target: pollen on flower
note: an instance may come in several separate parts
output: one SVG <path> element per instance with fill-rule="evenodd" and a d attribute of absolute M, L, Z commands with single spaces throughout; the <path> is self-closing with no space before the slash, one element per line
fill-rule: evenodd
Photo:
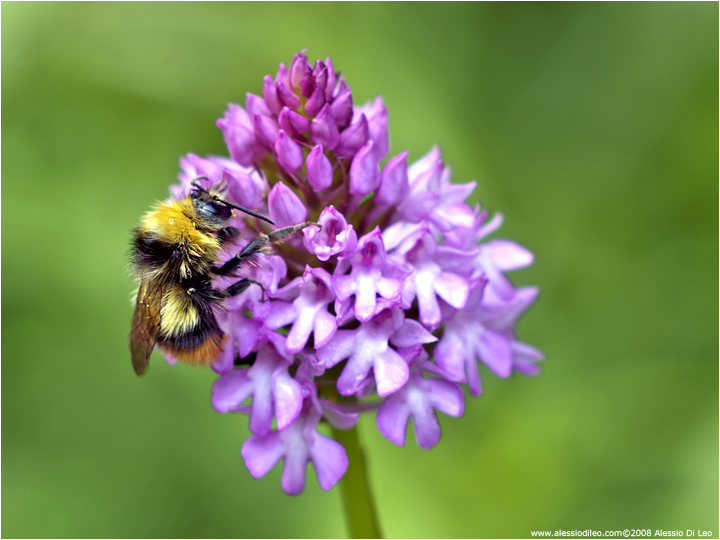
<path fill-rule="evenodd" d="M 537 373 L 544 354 L 517 339 L 515 323 L 539 295 L 536 287 L 515 287 L 505 273 L 533 263 L 533 253 L 511 240 L 487 239 L 502 223 L 499 215 L 487 222 L 488 212 L 466 202 L 476 183 L 455 184 L 437 146 L 413 163 L 408 163 L 408 152 L 390 153 L 387 109 L 381 96 L 364 105 L 355 105 L 350 86 L 328 58 L 310 63 L 303 51 L 262 81 L 261 95 L 247 94 L 244 104 L 231 104 L 216 124 L 224 138 L 229 157 L 188 155 L 180 159 L 180 183 L 170 188 L 176 198 L 187 194 L 196 180 L 209 185 L 225 180 L 227 201 L 271 217 L 278 228 L 309 223 L 272 250 L 259 254 L 232 275 L 212 278 L 219 290 L 247 277 L 254 285 L 226 301 L 217 321 L 225 335 L 221 353 L 212 366 L 219 375 L 213 386 L 212 404 L 218 412 L 248 415 L 251 434 L 240 452 L 252 476 L 258 479 L 283 460 L 282 487 L 289 495 L 304 491 L 307 464 L 311 462 L 322 489 L 331 489 L 347 471 L 348 457 L 342 445 L 317 430 L 322 421 L 338 429 L 352 429 L 361 413 L 376 413 L 377 430 L 392 443 L 404 446 L 406 427 L 411 418 L 418 446 L 431 449 L 441 437 L 439 413 L 458 418 L 464 412 L 463 387 L 478 396 L 482 391 L 479 364 L 498 377 Z M 240 253 L 257 233 L 270 233 L 267 224 L 235 214 L 230 221 L 242 234 L 222 244 L 222 262 Z"/>

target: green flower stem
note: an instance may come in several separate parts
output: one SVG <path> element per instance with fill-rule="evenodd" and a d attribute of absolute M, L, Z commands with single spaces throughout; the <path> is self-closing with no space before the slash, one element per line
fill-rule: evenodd
<path fill-rule="evenodd" d="M 333 437 L 345 447 L 349 461 L 348 470 L 340 482 L 351 538 L 381 538 L 380 531 L 373 501 L 369 486 L 365 459 L 363 451 L 360 445 L 356 426 L 349 430 L 343 430 L 332 428 Z"/>

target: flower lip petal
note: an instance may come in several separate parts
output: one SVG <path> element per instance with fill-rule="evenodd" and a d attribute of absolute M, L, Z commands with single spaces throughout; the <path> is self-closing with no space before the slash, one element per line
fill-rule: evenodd
<path fill-rule="evenodd" d="M 378 411 L 376 418 L 376 424 L 380 433 L 393 443 L 399 446 L 404 446 L 405 442 L 406 430 L 407 425 L 410 415 L 409 409 L 399 393 L 387 397 Z"/>
<path fill-rule="evenodd" d="M 212 402 L 215 409 L 219 412 L 223 413 L 228 412 L 240 405 L 252 394 L 252 386 L 247 374 L 247 370 L 241 369 L 236 369 L 218 378 L 213 385 Z"/>
<path fill-rule="evenodd" d="M 284 450 L 283 444 L 277 433 L 270 433 L 264 436 L 253 435 L 244 442 L 241 454 L 250 473 L 254 478 L 261 478 L 271 470 L 283 456 Z"/>
<path fill-rule="evenodd" d="M 345 450 L 343 446 L 335 440 L 320 434 L 317 434 L 310 449 L 312 462 L 315 469 L 319 484 L 321 488 L 326 491 L 330 489 L 337 483 L 347 470 L 348 464 L 348 458 Z"/>
<path fill-rule="evenodd" d="M 301 388 L 300 384 L 285 371 L 282 371 L 275 376 L 274 385 L 274 405 L 277 428 L 280 430 L 284 429 L 294 422 L 299 415 L 301 410 L 303 401 Z"/>
<path fill-rule="evenodd" d="M 387 396 L 397 391 L 407 382 L 409 375 L 409 371 L 407 363 L 392 349 L 388 349 L 385 353 L 378 356 L 373 366 L 378 396 L 383 397 Z"/>
<path fill-rule="evenodd" d="M 464 402 L 462 389 L 456 384 L 446 380 L 438 379 L 427 379 L 427 384 L 434 408 L 450 416 L 459 417 L 463 415 L 464 411 Z"/>

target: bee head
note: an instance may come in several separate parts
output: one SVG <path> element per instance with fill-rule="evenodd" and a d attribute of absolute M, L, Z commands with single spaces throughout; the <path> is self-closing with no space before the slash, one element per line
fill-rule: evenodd
<path fill-rule="evenodd" d="M 226 205 L 212 192 L 196 186 L 190 195 L 195 211 L 197 220 L 202 227 L 211 230 L 217 230 L 221 229 L 232 215 L 232 209 Z"/>
<path fill-rule="evenodd" d="M 245 213 L 274 225 L 274 223 L 269 219 L 248 209 L 230 202 L 220 197 L 219 194 L 223 193 L 227 188 L 222 182 L 208 189 L 204 188 L 195 182 L 192 182 L 193 189 L 190 195 L 198 218 L 211 230 L 220 230 L 230 218 L 232 214 L 232 209 L 236 209 Z"/>

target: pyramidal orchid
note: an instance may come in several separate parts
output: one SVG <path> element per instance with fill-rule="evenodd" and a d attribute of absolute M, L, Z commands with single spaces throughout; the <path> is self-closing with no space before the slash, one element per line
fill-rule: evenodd
<path fill-rule="evenodd" d="M 336 71 L 330 59 L 310 63 L 303 51 L 263 81 L 261 95 L 247 94 L 244 105 L 231 104 L 216 124 L 223 134 L 229 157 L 187 155 L 181 159 L 180 183 L 170 189 L 175 197 L 189 193 L 193 181 L 209 185 L 226 180 L 228 200 L 268 216 L 280 227 L 312 223 L 267 254 L 260 254 L 232 278 L 216 277 L 216 287 L 225 287 L 244 276 L 261 285 L 228 300 L 219 321 L 227 336 L 222 355 L 212 366 L 218 375 L 212 390 L 212 404 L 218 412 L 248 415 L 251 434 L 240 451 L 251 476 L 262 477 L 282 460 L 282 490 L 293 495 L 304 491 L 308 462 L 312 464 L 321 489 L 330 489 L 344 476 L 355 452 L 337 441 L 354 441 L 343 430 L 353 430 L 360 414 L 375 414 L 378 431 L 392 443 L 403 446 L 410 418 L 418 445 L 426 450 L 439 442 L 441 415 L 460 417 L 464 410 L 464 386 L 475 396 L 482 393 L 479 364 L 503 379 L 515 372 L 535 374 L 543 353 L 517 339 L 514 323 L 539 295 L 536 287 L 515 288 L 505 273 L 533 263 L 533 253 L 509 240 L 487 238 L 499 227 L 502 219 L 466 202 L 476 184 L 454 184 L 438 147 L 411 164 L 406 151 L 389 156 L 388 112 L 382 98 L 357 106 L 344 76 Z M 224 245 L 223 260 L 237 254 L 257 233 L 270 231 L 267 223 L 235 215 L 232 225 L 242 230 L 241 239 Z M 329 423 L 332 438 L 317 428 Z"/>

